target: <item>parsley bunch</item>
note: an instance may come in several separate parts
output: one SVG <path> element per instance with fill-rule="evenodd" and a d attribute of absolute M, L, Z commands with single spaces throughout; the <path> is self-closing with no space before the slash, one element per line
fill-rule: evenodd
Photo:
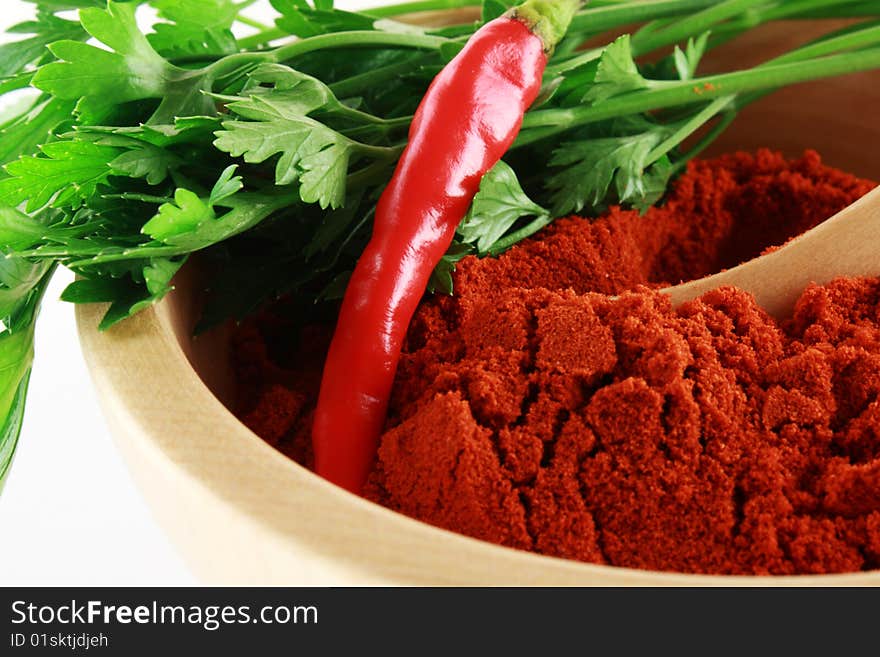
<path fill-rule="evenodd" d="M 62 296 L 70 302 L 109 304 L 100 328 L 107 328 L 158 301 L 172 289 L 173 276 L 196 253 L 208 275 L 208 300 L 199 329 L 247 315 L 264 302 L 292 292 L 305 314 L 331 313 L 369 233 L 374 207 L 404 145 L 412 115 L 432 78 L 482 23 L 505 12 L 512 0 L 422 0 L 356 12 L 335 9 L 332 0 L 272 0 L 273 24 L 265 25 L 247 13 L 254 0 L 32 0 L 36 18 L 11 29 L 19 39 L 0 47 L 0 96 L 28 88 L 32 91 L 0 120 L 0 321 L 0 483 L 10 463 L 20 427 L 33 349 L 34 322 L 45 287 L 58 264 L 79 275 Z M 669 180 L 733 119 L 740 108 L 781 85 L 880 67 L 880 7 L 872 0 L 596 0 L 578 14 L 548 66 L 543 92 L 508 157 L 487 175 L 453 245 L 432 278 L 432 287 L 450 293 L 453 264 L 466 254 L 495 255 L 568 212 L 593 213 L 614 202 L 645 208 L 661 199 Z M 848 27 L 752 69 L 701 77 L 698 70 L 703 53 L 766 21 L 828 17 L 851 18 Z M 471 6 L 480 10 L 473 21 L 423 29 L 397 20 L 401 14 Z M 599 48 L 581 49 L 587 39 L 638 22 L 644 26 Z M 149 4 L 159 19 L 143 31 L 135 14 Z M 686 152 L 681 144 L 708 124 L 708 131 Z"/>

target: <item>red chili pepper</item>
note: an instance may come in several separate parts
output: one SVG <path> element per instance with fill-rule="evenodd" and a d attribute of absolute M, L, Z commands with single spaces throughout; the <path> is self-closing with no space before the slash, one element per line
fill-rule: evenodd
<path fill-rule="evenodd" d="M 359 260 L 347 288 L 326 363 L 312 433 L 317 474 L 351 491 L 360 493 L 373 463 L 405 334 L 431 274 L 452 241 L 457 226 L 467 212 L 483 175 L 499 161 L 519 132 L 524 113 L 538 96 L 549 50 L 560 40 L 580 2 L 575 0 L 530 0 L 483 26 L 432 82 L 412 121 L 407 146 L 377 206 L 372 237 Z"/>

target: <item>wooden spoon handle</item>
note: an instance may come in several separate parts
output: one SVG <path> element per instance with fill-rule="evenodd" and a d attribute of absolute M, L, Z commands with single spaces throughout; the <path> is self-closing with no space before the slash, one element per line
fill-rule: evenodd
<path fill-rule="evenodd" d="M 825 284 L 840 276 L 880 276 L 880 186 L 832 217 L 794 239 L 775 251 L 720 273 L 661 290 L 671 296 L 676 306 L 717 287 L 734 286 L 749 292 L 770 315 L 780 319 L 790 316 L 797 299 L 810 283 Z"/>

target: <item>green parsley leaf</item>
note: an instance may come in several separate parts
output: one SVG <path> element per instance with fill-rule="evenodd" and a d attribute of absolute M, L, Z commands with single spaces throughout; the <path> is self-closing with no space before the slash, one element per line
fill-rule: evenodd
<path fill-rule="evenodd" d="M 25 401 L 33 357 L 34 333 L 37 314 L 44 292 L 55 268 L 52 262 L 32 263 L 18 257 L 8 257 L 0 260 L 0 317 L 4 321 L 0 333 L 0 415 L 3 419 L 0 423 L 0 490 L 4 482 L 14 456 L 23 417 Z"/>
<path fill-rule="evenodd" d="M 598 65 L 592 85 L 583 97 L 584 101 L 595 103 L 627 92 L 649 87 L 649 82 L 640 73 L 633 57 L 631 49 L 630 36 L 627 34 L 620 37 L 605 48 L 599 60 Z"/>
<path fill-rule="evenodd" d="M 647 161 L 652 149 L 660 143 L 668 131 L 658 125 L 655 129 L 607 137 L 587 138 L 565 143 L 553 152 L 550 164 L 555 170 L 546 182 L 546 187 L 551 193 L 553 201 L 553 214 L 559 216 L 580 211 L 584 208 L 602 208 L 613 182 L 618 202 L 642 204 L 654 187 L 645 180 L 645 171 L 652 163 Z"/>
<path fill-rule="evenodd" d="M 31 353 L 22 349 L 21 345 L 24 341 L 19 334 L 0 336 L 0 357 L 7 358 L 12 363 L 17 356 L 19 363 L 27 363 L 27 368 L 21 377 L 9 403 L 0 413 L 5 413 L 3 421 L 0 427 L 0 493 L 3 487 L 15 454 L 24 416 L 26 394 L 28 388 L 30 375 Z M 7 370 L 4 374 L 3 383 L 12 383 L 18 370 Z"/>
<path fill-rule="evenodd" d="M 316 78 L 284 65 L 267 63 L 257 67 L 249 75 L 250 85 L 246 91 L 247 97 L 227 104 L 227 108 L 238 114 L 252 120 L 269 121 L 279 118 L 295 119 L 319 109 L 338 110 L 343 106 L 335 97 L 329 87 Z"/>
<path fill-rule="evenodd" d="M 680 79 L 685 80 L 691 79 L 695 76 L 697 68 L 706 50 L 710 33 L 705 31 L 695 41 L 693 37 L 689 38 L 684 51 L 676 45 L 673 52 L 673 58 L 676 70 Z"/>
<path fill-rule="evenodd" d="M 230 29 L 238 15 L 239 7 L 231 0 L 151 0 L 151 4 L 157 9 L 160 17 L 171 22 L 153 25 L 154 32 L 146 36 L 153 48 L 162 55 L 170 58 L 209 54 L 216 55 L 232 54 L 238 50 L 236 41 Z"/>
<path fill-rule="evenodd" d="M 146 131 L 126 134 L 120 131 L 94 129 L 76 130 L 64 136 L 71 138 L 120 149 L 121 153 L 107 164 L 115 175 L 122 175 L 134 178 L 145 178 L 149 185 L 158 185 L 168 177 L 170 170 L 182 161 L 171 149 L 163 148 L 145 139 L 139 139 Z"/>
<path fill-rule="evenodd" d="M 430 292 L 451 295 L 453 294 L 453 281 L 452 276 L 458 262 L 468 255 L 472 255 L 474 251 L 471 245 L 458 242 L 453 242 L 432 273 L 427 287 Z"/>
<path fill-rule="evenodd" d="M 309 120 L 305 116 L 294 119 L 277 118 L 271 121 L 258 121 L 248 122 L 233 120 L 223 122 L 223 130 L 217 132 L 214 144 L 219 150 L 226 152 L 235 157 L 243 157 L 246 163 L 261 163 L 279 153 L 283 154 L 276 165 L 276 183 L 280 185 L 290 184 L 300 178 L 303 169 L 299 166 L 305 157 L 313 157 L 325 149 L 344 142 L 344 138 L 316 121 Z"/>
<path fill-rule="evenodd" d="M 545 217 L 550 215 L 545 209 L 535 203 L 524 193 L 512 168 L 503 161 L 499 161 L 482 179 L 479 190 L 475 197 L 468 213 L 457 229 L 462 242 L 475 245 L 478 253 L 488 253 L 496 242 L 521 218 L 530 216 Z"/>
<path fill-rule="evenodd" d="M 641 180 L 641 187 L 633 186 L 634 192 L 627 199 L 642 215 L 661 199 L 667 190 L 670 180 L 676 171 L 668 156 L 665 155 L 645 170 Z"/>
<path fill-rule="evenodd" d="M 74 103 L 68 101 L 41 97 L 25 112 L 0 130 L 0 167 L 5 165 L 24 155 L 30 155 L 36 152 L 39 146 L 51 140 L 59 129 L 69 124 Z"/>
<path fill-rule="evenodd" d="M 112 49 L 108 51 L 88 44 L 69 40 L 55 42 L 48 48 L 61 61 L 48 64 L 39 69 L 33 79 L 34 86 L 61 99 L 85 99 L 93 112 L 133 100 L 164 97 L 171 89 L 171 82 L 180 77 L 179 72 L 153 49 L 144 35 L 139 31 L 135 18 L 136 5 L 116 2 L 110 0 L 106 10 L 94 8 L 82 9 L 79 14 L 82 25 L 91 36 Z"/>
<path fill-rule="evenodd" d="M 143 261 L 134 261 L 123 275 L 114 277 L 80 278 L 69 285 L 62 294 L 61 300 L 74 303 L 112 303 L 99 325 L 99 330 L 106 330 L 123 320 L 147 308 L 160 300 L 173 289 L 172 280 L 187 258 L 155 258 Z"/>
<path fill-rule="evenodd" d="M 145 178 L 150 185 L 158 185 L 167 178 L 169 170 L 178 159 L 169 151 L 145 142 L 139 142 L 108 163 L 115 174 L 122 174 L 135 178 Z"/>
<path fill-rule="evenodd" d="M 78 207 L 82 202 L 95 194 L 98 186 L 106 182 L 112 171 L 108 164 L 122 152 L 115 148 L 91 143 L 74 141 L 56 141 L 42 146 L 41 151 L 47 157 L 23 157 L 6 165 L 6 171 L 11 177 L 0 180 L 0 204 L 16 207 L 25 202 L 27 212 L 33 212 L 51 203 L 55 207 Z"/>
<path fill-rule="evenodd" d="M 147 37 L 151 45 L 159 54 L 170 59 L 209 55 L 218 56 L 233 54 L 237 51 L 237 43 L 231 30 L 214 28 L 206 29 L 197 26 L 159 23 L 153 26 L 154 32 Z"/>
<path fill-rule="evenodd" d="M 62 301 L 79 304 L 84 303 L 112 303 L 119 295 L 121 286 L 119 280 L 114 278 L 81 278 L 72 282 L 65 288 L 60 297 Z"/>
<path fill-rule="evenodd" d="M 7 254 L 28 249 L 40 242 L 45 234 L 45 228 L 44 224 L 24 213 L 10 207 L 0 207 L 0 250 Z M 0 303 L 0 318 L 5 314 Z"/>
<path fill-rule="evenodd" d="M 162 204 L 156 215 L 144 225 L 141 232 L 158 241 L 173 245 L 178 242 L 177 238 L 192 233 L 196 233 L 201 225 L 216 218 L 215 205 L 227 201 L 243 187 L 241 176 L 233 176 L 237 166 L 232 165 L 223 172 L 212 190 L 208 199 L 204 200 L 190 190 L 178 188 L 175 193 L 174 202 Z"/>
<path fill-rule="evenodd" d="M 117 102 L 153 97 L 162 91 L 171 66 L 154 51 L 138 29 L 134 16 L 134 5 L 117 3 L 110 1 L 107 10 L 83 9 L 80 14 L 82 25 L 92 36 L 114 50 L 110 52 L 90 45 L 68 40 L 55 43 L 49 48 L 62 62 L 48 64 L 40 69 L 34 79 L 35 86 L 60 98 L 75 99 L 109 94 Z"/>
<path fill-rule="evenodd" d="M 157 9 L 159 16 L 174 23 L 201 26 L 205 28 L 227 28 L 231 27 L 239 12 L 239 8 L 234 0 L 149 0 L 151 5 Z"/>
<path fill-rule="evenodd" d="M 358 144 L 305 114 L 324 106 L 336 107 L 338 103 L 326 87 L 313 78 L 290 70 L 286 72 L 276 67 L 260 68 L 255 81 L 273 81 L 277 85 L 273 90 L 255 91 L 250 98 L 229 103 L 228 108 L 240 117 L 250 121 L 228 120 L 223 122 L 223 130 L 217 132 L 214 144 L 218 149 L 236 157 L 243 157 L 247 163 L 260 163 L 280 154 L 275 173 L 276 184 L 284 186 L 299 181 L 299 195 L 305 203 L 318 203 L 322 208 L 339 207 L 344 203 L 348 164 Z"/>
<path fill-rule="evenodd" d="M 25 22 L 12 27 L 8 31 L 13 33 L 32 34 L 32 37 L 0 45 L 0 77 L 6 77 L 18 74 L 21 70 L 38 61 L 49 54 L 47 47 L 50 43 L 63 39 L 74 40 L 84 40 L 88 36 L 79 23 L 60 18 L 44 11 L 39 11 L 37 20 Z"/>
<path fill-rule="evenodd" d="M 92 7 L 104 7 L 107 3 L 103 0 L 24 0 L 26 1 L 52 11 L 59 11 Z"/>
<path fill-rule="evenodd" d="M 210 139 L 215 131 L 222 126 L 219 117 L 181 117 L 175 119 L 173 123 L 167 124 L 143 124 L 136 126 L 77 126 L 75 132 L 65 135 L 61 137 L 100 142 L 107 136 L 112 135 L 142 141 L 160 148 L 166 149 L 176 145 L 193 143 L 202 144 L 206 142 L 210 143 Z"/>
<path fill-rule="evenodd" d="M 174 238 L 197 230 L 202 223 L 214 219 L 216 215 L 212 207 L 189 189 L 178 188 L 175 193 L 174 202 L 165 204 L 160 207 L 157 215 L 143 226 L 142 232 L 158 241 L 169 243 L 174 243 Z"/>
<path fill-rule="evenodd" d="M 225 169 L 214 186 L 209 197 L 209 204 L 212 206 L 219 204 L 233 196 L 244 187 L 241 176 L 234 176 L 238 165 L 231 165 Z"/>
<path fill-rule="evenodd" d="M 370 30 L 374 28 L 375 19 L 362 14 L 333 9 L 332 3 L 318 3 L 315 8 L 310 7 L 308 3 L 295 0 L 271 0 L 271 4 L 281 15 L 275 21 L 278 27 L 289 34 L 303 38 L 334 32 L 338 32 L 350 30 Z"/>

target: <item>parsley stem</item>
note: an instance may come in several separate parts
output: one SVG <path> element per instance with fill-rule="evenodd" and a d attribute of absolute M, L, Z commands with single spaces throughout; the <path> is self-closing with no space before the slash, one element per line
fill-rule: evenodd
<path fill-rule="evenodd" d="M 331 90 L 339 99 L 352 96 L 366 89 L 374 88 L 378 84 L 395 79 L 404 74 L 410 72 L 434 58 L 434 52 L 416 57 L 410 57 L 405 60 L 374 69 L 339 81 L 330 85 Z"/>
<path fill-rule="evenodd" d="M 283 62 L 317 50 L 333 48 L 384 46 L 391 46 L 409 48 L 434 50 L 438 49 L 444 44 L 448 42 L 446 38 L 428 35 L 374 31 L 365 30 L 323 34 L 295 41 L 278 48 L 265 54 L 270 61 L 277 62 Z"/>
<path fill-rule="evenodd" d="M 772 92 L 774 89 L 762 89 L 738 97 L 730 96 L 717 99 L 694 117 L 673 136 L 657 147 L 649 155 L 646 161 L 653 162 L 680 143 L 718 112 L 723 112 L 723 118 L 687 152 L 687 156 L 675 164 L 679 169 L 684 166 L 688 160 L 698 155 L 722 133 L 736 117 L 738 110 Z M 873 45 L 880 42 L 880 25 L 872 25 L 866 28 L 831 35 L 766 62 L 762 67 L 805 60 L 867 45 Z M 818 4 L 814 1 L 808 4 Z M 735 106 L 731 106 L 735 100 Z"/>
<path fill-rule="evenodd" d="M 880 23 L 872 23 L 866 27 L 859 29 L 846 28 L 844 31 L 827 35 L 820 39 L 776 58 L 771 61 L 775 64 L 791 62 L 838 53 L 842 51 L 854 50 L 870 46 L 880 45 Z"/>
<path fill-rule="evenodd" d="M 104 248 L 97 246 L 92 254 L 85 257 L 79 257 L 65 263 L 69 268 L 86 267 L 103 263 L 125 261 L 133 258 L 172 257 L 183 255 L 202 250 L 247 230 L 258 224 L 273 213 L 296 202 L 299 198 L 290 194 L 282 194 L 268 195 L 254 192 L 237 194 L 228 200 L 231 209 L 226 213 L 215 220 L 214 235 L 206 235 L 203 242 L 197 245 L 178 246 L 152 242 L 125 248 L 120 247 Z M 53 248 L 43 248 L 26 252 L 33 257 L 63 257 L 68 254 L 64 249 L 64 245 Z M 236 226 L 233 231 L 223 230 L 224 224 Z M 76 256 L 86 255 L 84 251 L 79 251 Z"/>
<path fill-rule="evenodd" d="M 515 145 L 519 147 L 575 127 L 611 118 L 704 101 L 744 92 L 771 88 L 880 67 L 880 46 L 860 51 L 780 64 L 764 65 L 751 69 L 665 84 L 661 87 L 627 93 L 596 104 L 572 108 L 540 110 L 526 114 L 523 124 L 524 129 Z"/>
<path fill-rule="evenodd" d="M 412 119 L 412 116 L 407 116 L 387 119 L 350 107 L 343 105 L 341 109 L 334 111 L 342 116 L 345 116 L 365 124 L 363 127 L 367 129 L 386 128 L 394 128 L 404 126 L 408 126 Z"/>
<path fill-rule="evenodd" d="M 654 163 L 680 144 L 717 114 L 731 107 L 736 96 L 724 96 L 713 101 L 700 111 L 695 114 L 689 119 L 670 136 L 651 150 L 646 159 L 647 163 Z"/>
<path fill-rule="evenodd" d="M 601 47 L 579 52 L 574 56 L 553 65 L 548 66 L 545 71 L 545 75 L 551 78 L 557 76 L 600 58 L 605 49 Z"/>
<path fill-rule="evenodd" d="M 523 227 L 503 237 L 495 242 L 488 250 L 489 255 L 496 256 L 501 254 L 512 246 L 536 233 L 553 221 L 552 215 L 546 214 L 538 217 Z"/>
<path fill-rule="evenodd" d="M 237 40 L 239 48 L 243 50 L 252 50 L 276 40 L 291 36 L 285 31 L 276 27 L 270 27 L 254 34 Z"/>
<path fill-rule="evenodd" d="M 802 15 L 803 18 L 850 18 L 873 17 L 877 16 L 877 9 L 876 0 L 863 0 L 859 2 L 828 2 L 820 3 L 817 8 Z"/>
<path fill-rule="evenodd" d="M 391 175 L 393 162 L 378 160 L 365 167 L 348 175 L 346 182 L 346 189 L 351 190 L 388 179 Z"/>
<path fill-rule="evenodd" d="M 687 165 L 688 161 L 696 157 L 712 143 L 716 138 L 722 134 L 737 117 L 737 111 L 728 111 L 723 114 L 721 118 L 702 138 L 687 151 L 686 156 L 674 163 L 673 169 L 676 173 L 684 169 Z"/>
<path fill-rule="evenodd" d="M 688 13 L 718 4 L 716 0 L 650 0 L 643 2 L 634 2 L 616 3 L 605 6 L 594 6 L 578 13 L 574 18 L 569 28 L 570 32 L 585 32 L 597 33 L 627 24 L 636 23 Z"/>
<path fill-rule="evenodd" d="M 691 16 L 682 19 L 663 29 L 643 33 L 637 32 L 632 38 L 632 47 L 634 56 L 650 52 L 664 46 L 681 42 L 694 35 L 699 34 L 707 30 L 715 24 L 738 15 L 758 5 L 766 4 L 766 0 L 726 0 L 723 2 L 717 3 Z"/>
<path fill-rule="evenodd" d="M 717 3 L 704 0 L 653 0 L 646 2 L 630 2 L 614 3 L 607 6 L 597 6 L 594 2 L 590 8 L 577 14 L 573 20 L 569 32 L 586 31 L 597 33 L 627 24 L 671 17 L 712 6 Z M 574 69 L 600 57 L 604 48 L 595 48 L 585 51 L 580 51 L 569 57 L 555 62 L 547 67 L 547 75 L 552 77 Z"/>
<path fill-rule="evenodd" d="M 432 11 L 436 11 L 460 8 L 475 7 L 482 3 L 477 0 L 416 0 L 414 1 L 362 9 L 363 13 L 373 17 L 382 18 L 398 16 L 405 14 Z"/>
<path fill-rule="evenodd" d="M 261 22 L 251 18 L 243 15 L 236 16 L 236 21 L 248 26 L 253 27 L 260 30 L 264 32 L 273 29 Z"/>
<path fill-rule="evenodd" d="M 250 63 L 268 62 L 281 63 L 311 52 L 324 49 L 387 46 L 406 48 L 435 50 L 450 41 L 443 37 L 427 35 L 363 30 L 321 34 L 311 37 L 294 41 L 274 49 L 261 52 L 244 52 L 226 56 L 202 70 L 210 78 L 215 80 Z"/>
<path fill-rule="evenodd" d="M 829 0 L 801 0 L 793 3 L 781 3 L 764 8 L 758 7 L 751 9 L 735 19 L 729 20 L 712 28 L 711 47 L 716 47 L 733 39 L 745 32 L 768 22 L 787 19 L 807 19 L 815 16 L 816 11 L 829 9 Z M 845 15 L 852 12 L 846 9 L 852 6 L 852 2 L 839 2 L 831 1 L 835 11 L 841 12 Z M 877 15 L 873 11 L 871 15 Z"/>
<path fill-rule="evenodd" d="M 368 115 L 362 119 L 367 123 L 353 128 L 340 130 L 341 133 L 352 139 L 359 140 L 363 136 L 370 138 L 375 138 L 377 131 L 385 137 L 393 131 L 408 128 L 412 120 L 412 115 L 388 119 L 379 118 L 371 115 Z"/>
<path fill-rule="evenodd" d="M 359 142 L 354 142 L 354 148 L 362 154 L 380 160 L 396 160 L 403 150 L 404 146 L 376 146 Z"/>
<path fill-rule="evenodd" d="M 765 9 L 760 9 L 756 12 L 760 22 L 779 20 L 806 13 L 812 12 L 813 10 L 829 8 L 829 5 L 853 4 L 846 2 L 829 2 L 829 0 L 801 0 L 800 2 L 792 3 L 779 3 L 774 6 L 770 6 Z"/>

